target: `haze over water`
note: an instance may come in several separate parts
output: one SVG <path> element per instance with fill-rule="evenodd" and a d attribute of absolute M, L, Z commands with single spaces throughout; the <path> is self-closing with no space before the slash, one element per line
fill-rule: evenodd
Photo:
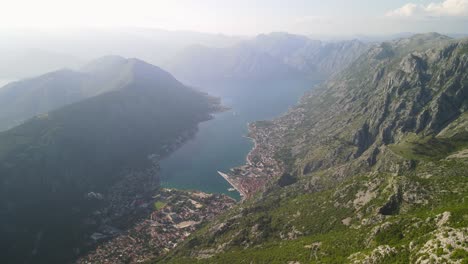
<path fill-rule="evenodd" d="M 194 189 L 212 193 L 224 193 L 238 199 L 240 195 L 236 192 L 229 192 L 230 185 L 216 172 L 220 170 L 225 172 L 234 167 L 244 164 L 246 156 L 253 146 L 253 142 L 246 136 L 248 132 L 248 122 L 271 119 L 282 114 L 287 111 L 289 107 L 295 105 L 304 92 L 312 88 L 315 85 L 308 80 L 296 80 L 294 81 L 285 81 L 257 82 L 216 85 L 217 89 L 213 88 L 208 93 L 222 97 L 222 104 L 232 109 L 215 115 L 214 119 L 201 123 L 198 131 L 194 138 L 187 142 L 167 158 L 161 161 L 161 182 L 163 187 L 186 189 Z"/>

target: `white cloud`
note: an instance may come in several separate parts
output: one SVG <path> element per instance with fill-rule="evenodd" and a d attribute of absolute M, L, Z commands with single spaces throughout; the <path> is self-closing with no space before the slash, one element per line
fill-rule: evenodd
<path fill-rule="evenodd" d="M 426 5 L 409 3 L 397 9 L 387 12 L 386 16 L 391 17 L 455 17 L 468 17 L 468 0 L 446 0 L 442 2 L 432 3 Z"/>

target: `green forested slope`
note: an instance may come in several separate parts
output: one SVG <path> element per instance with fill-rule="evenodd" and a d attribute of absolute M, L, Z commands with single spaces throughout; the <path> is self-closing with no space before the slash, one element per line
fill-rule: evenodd
<path fill-rule="evenodd" d="M 135 59 L 124 60 L 126 76 L 119 75 L 116 71 L 113 79 L 126 78 L 124 86 L 35 117 L 21 125 L 0 134 L 0 247 L 3 251 L 0 257 L 1 263 L 63 263 L 77 253 L 82 241 L 89 238 L 90 232 L 82 220 L 102 205 L 99 201 L 87 199 L 87 193 L 100 193 L 107 199 L 107 191 L 120 181 L 126 173 L 133 171 L 143 171 L 153 165 L 154 158 L 148 158 L 153 154 L 160 156 L 166 154 L 196 129 L 198 123 L 209 118 L 211 113 L 219 107 L 218 100 L 188 88 L 159 68 Z M 110 74 L 113 70 L 107 65 L 100 64 L 101 70 L 108 69 Z M 158 185 L 158 176 L 154 173 L 154 183 Z M 125 186 L 130 193 L 133 186 Z"/>

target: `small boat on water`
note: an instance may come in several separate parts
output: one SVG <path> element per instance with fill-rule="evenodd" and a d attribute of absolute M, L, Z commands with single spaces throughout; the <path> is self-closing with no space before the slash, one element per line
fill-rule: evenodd
<path fill-rule="evenodd" d="M 237 190 L 234 188 L 228 188 L 228 189 L 229 192 L 233 192 Z"/>

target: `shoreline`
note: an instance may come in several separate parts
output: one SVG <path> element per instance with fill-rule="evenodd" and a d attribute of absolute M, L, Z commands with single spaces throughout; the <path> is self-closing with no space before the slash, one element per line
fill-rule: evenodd
<path fill-rule="evenodd" d="M 250 151 L 248 153 L 246 157 L 246 162 L 248 165 L 252 165 L 251 158 L 250 158 L 252 154 L 257 148 L 258 144 L 255 138 L 249 136 L 252 132 L 251 127 L 252 123 L 248 123 L 248 135 L 244 136 L 246 138 L 250 139 L 254 144 L 254 145 Z"/>
<path fill-rule="evenodd" d="M 229 174 L 224 173 L 220 171 L 216 172 L 223 177 L 240 195 L 241 197 L 241 202 L 242 202 L 247 198 L 247 194 L 243 191 L 241 187 L 237 187 L 236 185 L 231 178 Z M 255 138 L 249 136 L 249 135 L 252 131 L 251 130 L 251 125 L 252 124 L 248 123 L 248 135 L 244 135 L 243 137 L 244 137 L 251 140 L 252 141 L 254 145 L 253 146 L 249 151 L 246 156 L 246 164 L 252 166 L 253 164 L 251 161 L 251 157 L 252 153 L 256 150 L 258 145 L 256 140 L 255 139 Z"/>
<path fill-rule="evenodd" d="M 256 150 L 258 145 L 256 140 L 253 138 L 247 136 L 245 137 L 253 141 L 254 145 L 252 149 L 249 152 L 246 157 L 246 160 L 247 164 L 251 165 L 253 164 L 251 160 L 251 156 L 254 151 Z"/>
<path fill-rule="evenodd" d="M 217 171 L 217 173 L 221 176 L 240 194 L 241 198 L 241 202 L 245 200 L 246 196 L 245 192 L 238 187 L 237 187 L 235 183 L 231 180 L 229 175 L 220 171 Z"/>

